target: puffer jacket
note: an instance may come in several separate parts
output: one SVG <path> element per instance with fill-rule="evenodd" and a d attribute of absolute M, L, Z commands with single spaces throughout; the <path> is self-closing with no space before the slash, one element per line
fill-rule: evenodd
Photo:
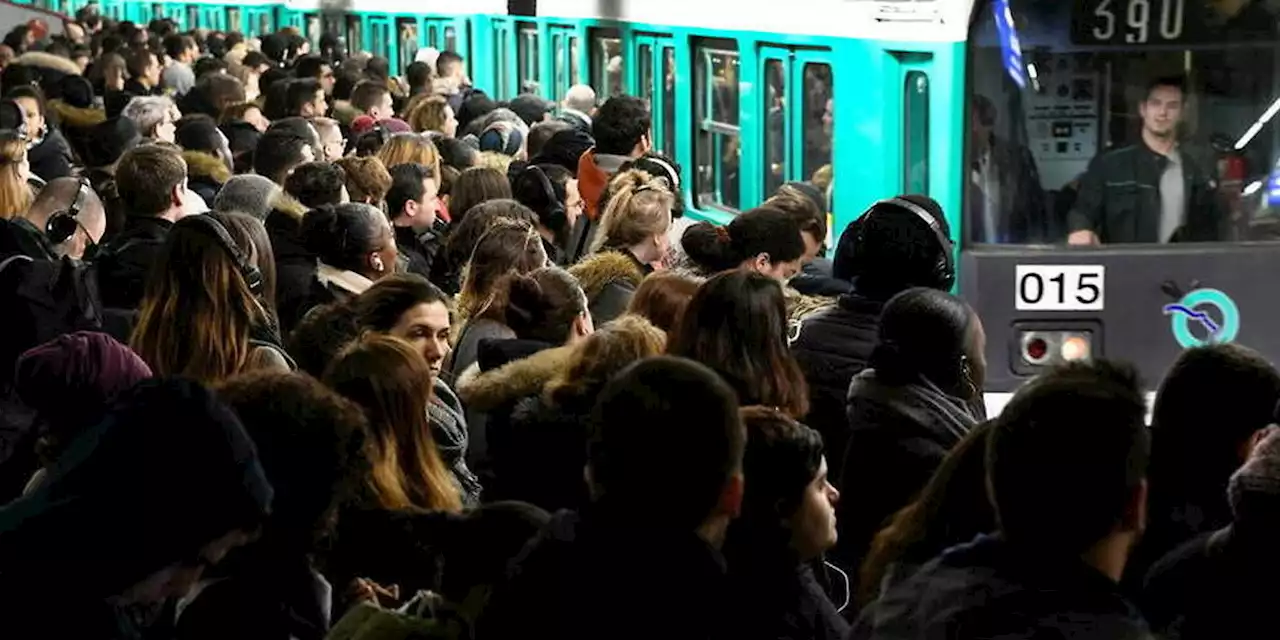
<path fill-rule="evenodd" d="M 846 414 L 846 397 L 852 379 L 865 368 L 877 341 L 878 321 L 884 303 L 854 294 L 839 297 L 835 304 L 809 316 L 797 324 L 793 324 L 790 345 L 809 386 L 810 398 L 810 412 L 806 418 L 806 424 L 819 431 L 823 437 L 827 449 L 830 477 L 838 479 L 842 470 L 842 457 L 850 435 Z"/>
<path fill-rule="evenodd" d="M 188 166 L 188 184 L 190 189 L 202 197 L 206 203 L 213 203 L 218 193 L 222 187 L 231 176 L 231 171 L 222 160 L 208 153 L 195 151 L 183 151 L 182 156 Z"/>
<path fill-rule="evenodd" d="M 607 250 L 590 255 L 568 270 L 578 279 L 588 300 L 588 307 L 595 325 L 600 326 L 625 313 L 636 290 L 644 278 L 652 269 L 636 260 L 629 252 Z"/>
<path fill-rule="evenodd" d="M 88 149 L 91 139 L 93 128 L 106 120 L 106 114 L 104 110 L 96 108 L 82 108 L 73 106 L 58 99 L 49 101 L 48 106 L 50 110 L 57 114 L 60 128 L 77 162 L 82 165 L 87 164 L 92 156 Z"/>

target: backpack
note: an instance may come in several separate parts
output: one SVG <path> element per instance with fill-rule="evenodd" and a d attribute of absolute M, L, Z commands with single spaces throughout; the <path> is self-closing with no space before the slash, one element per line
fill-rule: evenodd
<path fill-rule="evenodd" d="M 5 330 L 0 341 L 0 367 L 5 371 L 3 380 L 8 382 L 12 374 L 13 365 L 22 353 L 62 335 L 79 331 L 102 331 L 104 312 L 98 289 L 96 271 L 92 263 L 85 263 L 66 258 L 55 260 L 37 260 L 24 255 L 13 255 L 0 262 L 0 307 L 5 310 Z"/>

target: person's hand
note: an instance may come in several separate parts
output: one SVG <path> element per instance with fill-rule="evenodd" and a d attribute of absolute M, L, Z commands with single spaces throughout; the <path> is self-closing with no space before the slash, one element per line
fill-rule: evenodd
<path fill-rule="evenodd" d="M 1101 243 L 1096 233 L 1090 230 L 1079 230 L 1070 233 L 1067 240 L 1067 244 L 1073 246 L 1095 246 Z"/>
<path fill-rule="evenodd" d="M 349 600 L 354 604 L 365 602 L 381 606 L 383 598 L 393 603 L 399 600 L 399 585 L 393 585 L 388 589 L 371 580 L 363 578 L 356 578 L 348 587 Z"/>

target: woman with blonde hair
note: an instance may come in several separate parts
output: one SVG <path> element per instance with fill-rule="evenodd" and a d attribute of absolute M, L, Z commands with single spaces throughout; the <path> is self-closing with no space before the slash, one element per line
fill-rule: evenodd
<path fill-rule="evenodd" d="M 488 499 L 525 501 L 553 512 L 565 508 L 573 509 L 587 505 L 588 491 L 582 472 L 586 464 L 586 446 L 589 433 L 589 419 L 597 397 L 609 380 L 631 363 L 664 353 L 666 341 L 664 333 L 642 317 L 628 314 L 599 329 L 573 347 L 565 363 L 539 393 L 521 400 L 515 407 L 505 439 L 491 438 L 490 445 L 495 481 L 487 489 Z"/>
<path fill-rule="evenodd" d="M 31 176 L 26 144 L 26 140 L 15 131 L 0 132 L 0 219 L 9 220 L 22 216 L 29 208 L 33 200 L 33 194 L 29 181 Z"/>
<path fill-rule="evenodd" d="M 261 300 L 264 278 L 254 261 L 266 255 L 255 250 L 252 238 L 231 218 L 239 214 L 212 213 L 188 216 L 173 225 L 150 273 L 129 346 L 146 362 L 157 376 L 182 376 L 213 386 L 243 371 L 262 369 L 288 372 L 293 366 L 282 350 L 270 313 Z"/>
<path fill-rule="evenodd" d="M 458 122 L 452 108 L 444 96 L 432 95 L 419 100 L 408 113 L 408 123 L 414 131 L 420 133 L 437 132 L 447 137 L 456 137 Z"/>
<path fill-rule="evenodd" d="M 371 445 L 368 450 L 372 470 L 366 482 L 374 507 L 388 511 L 439 511 L 458 512 L 462 510 L 461 491 L 441 456 L 433 437 L 426 410 L 431 401 L 432 371 L 422 353 L 403 340 L 384 334 L 371 333 L 365 336 L 342 352 L 329 367 L 325 376 L 325 383 L 338 393 L 362 406 L 369 422 Z"/>
<path fill-rule="evenodd" d="M 401 164 L 420 164 L 432 167 L 435 175 L 439 175 L 440 155 L 434 144 L 423 135 L 414 133 L 400 133 L 392 136 L 376 155 L 386 168 L 391 168 Z"/>
<path fill-rule="evenodd" d="M 601 217 L 591 230 L 591 254 L 570 270 L 580 279 L 587 293 L 595 324 L 604 324 L 623 313 L 644 277 L 653 272 L 652 264 L 661 260 L 669 250 L 668 230 L 672 223 L 673 195 L 665 181 L 639 169 L 619 173 L 609 185 L 608 191 L 613 194 Z"/>

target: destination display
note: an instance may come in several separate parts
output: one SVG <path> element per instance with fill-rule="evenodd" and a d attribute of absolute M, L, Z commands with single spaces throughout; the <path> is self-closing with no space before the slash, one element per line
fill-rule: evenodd
<path fill-rule="evenodd" d="M 1262 2 L 1242 3 L 1223 3 L 1210 0 L 1080 0 L 1074 3 L 1071 24 L 1071 40 L 1078 45 L 1125 45 L 1129 46 L 1218 44 L 1271 39 L 1276 31 L 1276 14 Z"/>

